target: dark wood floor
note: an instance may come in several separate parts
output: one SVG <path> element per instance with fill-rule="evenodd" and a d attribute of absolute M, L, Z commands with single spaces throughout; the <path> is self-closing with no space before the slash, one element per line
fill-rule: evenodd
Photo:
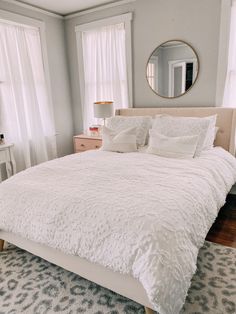
<path fill-rule="evenodd" d="M 226 204 L 222 207 L 216 220 L 209 232 L 206 238 L 206 240 L 228 246 L 236 248 L 236 195 L 230 194 L 229 194 L 226 201 Z"/>

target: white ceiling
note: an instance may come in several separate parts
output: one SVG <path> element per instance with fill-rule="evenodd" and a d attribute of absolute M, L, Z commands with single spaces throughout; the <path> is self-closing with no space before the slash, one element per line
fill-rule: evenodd
<path fill-rule="evenodd" d="M 105 4 L 118 1 L 119 0 L 18 0 L 16 1 L 28 4 L 56 13 L 63 15 L 95 7 Z"/>

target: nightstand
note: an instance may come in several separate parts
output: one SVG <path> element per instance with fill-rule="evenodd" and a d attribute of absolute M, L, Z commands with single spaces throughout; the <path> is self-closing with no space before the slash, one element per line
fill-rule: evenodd
<path fill-rule="evenodd" d="M 5 164 L 6 167 L 7 177 L 8 178 L 12 175 L 16 173 L 16 165 L 13 153 L 13 144 L 1 144 L 0 147 L 0 167 L 1 165 L 1 164 Z M 1 168 L 0 170 L 0 182 L 2 181 Z"/>
<path fill-rule="evenodd" d="M 77 135 L 73 137 L 74 145 L 74 152 L 76 153 L 83 152 L 89 150 L 99 149 L 102 145 L 102 138 L 100 137 L 91 136 L 83 134 L 79 135 Z"/>

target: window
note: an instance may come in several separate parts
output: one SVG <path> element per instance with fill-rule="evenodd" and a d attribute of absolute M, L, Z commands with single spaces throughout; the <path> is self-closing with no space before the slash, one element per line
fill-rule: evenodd
<path fill-rule="evenodd" d="M 15 146 L 15 152 L 18 170 L 20 170 L 50 159 L 56 157 L 55 133 L 52 110 L 46 76 L 41 43 L 40 28 L 21 24 L 7 20 L 0 20 L 0 95 L 1 99 L 0 106 L 1 113 L 0 128 L 1 133 L 4 133 L 8 142 L 13 142 Z"/>
<path fill-rule="evenodd" d="M 152 56 L 149 60 L 147 67 L 147 79 L 150 85 L 153 90 L 158 90 L 158 56 Z"/>
<path fill-rule="evenodd" d="M 131 56 L 130 25 L 132 15 L 129 13 L 123 15 L 82 25 L 76 27 L 78 50 L 80 78 L 81 99 L 83 110 L 83 115 L 84 131 L 86 131 L 91 124 L 95 123 L 93 115 L 93 103 L 97 101 L 114 101 L 114 105 L 115 109 L 129 107 L 132 105 L 132 79 Z"/>

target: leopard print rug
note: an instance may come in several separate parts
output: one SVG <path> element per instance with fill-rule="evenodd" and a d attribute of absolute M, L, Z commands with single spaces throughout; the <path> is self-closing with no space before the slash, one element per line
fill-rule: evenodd
<path fill-rule="evenodd" d="M 10 245 L 7 249 L 0 254 L 0 314 L 49 314 L 53 313 L 70 314 L 86 313 L 91 314 L 144 314 L 144 308 L 140 305 L 128 299 L 99 286 L 61 268 L 51 264 L 46 261 L 18 248 Z M 200 251 L 198 259 L 197 271 L 193 278 L 191 287 L 181 314 L 200 314 L 204 313 L 217 314 L 236 314 L 236 249 L 226 247 L 208 242 L 206 242 Z"/>

